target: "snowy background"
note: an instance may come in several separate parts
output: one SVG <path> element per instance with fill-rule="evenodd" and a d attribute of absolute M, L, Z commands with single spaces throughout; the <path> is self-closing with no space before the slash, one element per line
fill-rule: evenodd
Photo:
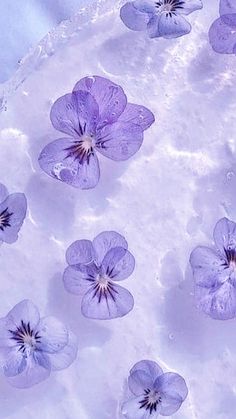
<path fill-rule="evenodd" d="M 122 23 L 119 17 L 120 2 L 112 0 L 96 2 L 50 34 L 25 60 L 11 80 L 1 87 L 3 108 L 0 118 L 0 179 L 11 192 L 23 191 L 27 195 L 29 210 L 17 243 L 0 247 L 1 269 L 1 296 L 0 317 L 4 316 L 16 303 L 25 298 L 31 298 L 38 306 L 42 314 L 58 316 L 79 336 L 79 353 L 76 362 L 68 369 L 54 374 L 46 381 L 28 390 L 13 389 L 0 377 L 0 417 L 11 419 L 120 419 L 119 405 L 126 397 L 126 378 L 132 365 L 142 359 L 151 359 L 158 362 L 166 369 L 180 373 L 186 380 L 190 392 L 188 398 L 173 419 L 235 419 L 236 405 L 236 320 L 221 322 L 210 319 L 194 307 L 192 274 L 188 262 L 190 251 L 198 244 L 211 244 L 213 226 L 219 218 L 225 215 L 236 221 L 236 175 L 235 162 L 236 102 L 236 68 L 234 56 L 217 55 L 210 47 L 207 34 L 212 21 L 218 17 L 218 0 L 205 0 L 203 9 L 188 16 L 193 28 L 191 34 L 176 40 L 150 40 L 142 33 L 131 32 Z M 101 178 L 97 188 L 89 191 L 76 190 L 49 177 L 40 170 L 37 159 L 42 147 L 59 136 L 48 120 L 52 103 L 60 96 L 71 91 L 75 83 L 84 76 L 95 74 L 104 76 L 123 86 L 130 102 L 139 103 L 151 109 L 156 114 L 156 122 L 146 133 L 142 149 L 128 162 L 113 162 L 100 156 Z M 65 249 L 76 239 L 92 239 L 103 230 L 115 230 L 124 235 L 136 260 L 136 270 L 122 285 L 131 291 L 135 299 L 135 308 L 125 318 L 108 321 L 96 321 L 83 318 L 80 312 L 80 299 L 65 292 L 62 282 L 62 274 L 65 267 Z"/>

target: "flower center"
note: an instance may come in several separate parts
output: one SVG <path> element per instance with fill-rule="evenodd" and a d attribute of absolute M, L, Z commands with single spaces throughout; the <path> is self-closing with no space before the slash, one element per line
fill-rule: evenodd
<path fill-rule="evenodd" d="M 78 159 L 80 164 L 82 164 L 86 160 L 88 164 L 89 162 L 90 156 L 94 154 L 93 149 L 95 144 L 95 140 L 93 137 L 86 134 L 83 134 L 80 138 L 80 139 L 73 142 L 75 143 L 65 149 L 65 151 L 69 151 L 68 152 L 67 158 L 72 157 L 75 159 Z"/>
<path fill-rule="evenodd" d="M 185 2 L 184 0 L 160 0 L 156 2 L 155 1 L 155 5 L 158 10 L 158 12 L 167 12 L 167 14 L 171 12 L 174 12 L 179 9 L 183 9 L 183 6 Z"/>
<path fill-rule="evenodd" d="M 24 353 L 32 352 L 40 341 L 41 337 L 39 336 L 38 332 L 34 332 L 31 328 L 30 323 L 25 324 L 22 320 L 20 326 L 18 326 L 16 330 L 8 330 L 11 334 L 11 339 L 15 341 L 18 345 L 19 347 L 19 351 L 21 351 Z"/>
<path fill-rule="evenodd" d="M 229 266 L 232 270 L 236 271 L 236 252 L 234 248 L 227 248 L 229 249 L 224 248 L 227 260 Z"/>
<path fill-rule="evenodd" d="M 162 400 L 161 397 L 160 393 L 154 390 L 146 389 L 148 390 L 145 390 L 144 398 L 140 401 L 139 400 L 140 408 L 140 409 L 145 408 L 147 411 L 148 409 L 151 415 L 152 413 L 152 412 L 157 410 L 157 405 L 161 403 Z"/>
<path fill-rule="evenodd" d="M 5 209 L 5 210 L 0 213 L 0 230 L 5 231 L 3 230 L 7 227 L 9 227 L 11 226 L 10 221 L 10 219 L 13 214 L 8 212 L 8 208 Z"/>

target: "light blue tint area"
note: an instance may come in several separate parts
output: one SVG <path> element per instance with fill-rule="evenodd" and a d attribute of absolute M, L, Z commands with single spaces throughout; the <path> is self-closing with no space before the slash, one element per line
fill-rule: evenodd
<path fill-rule="evenodd" d="M 19 60 L 28 52 L 29 48 L 33 46 L 52 28 L 63 20 L 67 19 L 79 10 L 82 5 L 86 3 L 85 0 L 0 0 L 0 25 L 1 29 L 0 46 L 0 84 L 9 79 L 17 68 Z"/>

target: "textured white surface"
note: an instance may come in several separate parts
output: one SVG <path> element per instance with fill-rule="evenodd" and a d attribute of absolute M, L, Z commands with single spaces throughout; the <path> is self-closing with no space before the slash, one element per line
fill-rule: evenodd
<path fill-rule="evenodd" d="M 218 15 L 218 0 L 204 1 L 204 9 L 189 16 L 193 29 L 191 34 L 177 40 L 148 40 L 144 34 L 129 31 L 120 21 L 117 2 L 106 0 L 99 16 L 91 20 L 89 14 L 84 17 L 85 25 L 65 43 L 54 49 L 55 53 L 38 61 L 37 66 L 11 97 L 0 117 L 0 180 L 7 185 L 10 192 L 26 192 L 29 208 L 28 215 L 17 243 L 0 247 L 1 269 L 1 299 L 0 316 L 5 315 L 13 305 L 25 298 L 30 298 L 38 305 L 42 313 L 55 315 L 64 321 L 79 336 L 79 357 L 69 369 L 54 374 L 45 382 L 27 391 L 10 388 L 4 379 L 0 377 L 0 390 L 1 418 L 18 419 L 118 419 L 119 402 L 125 397 L 125 380 L 132 365 L 142 359 L 153 359 L 172 371 L 176 371 L 185 377 L 190 391 L 189 397 L 173 419 L 235 419 L 236 403 L 235 391 L 236 357 L 235 320 L 224 322 L 211 320 L 194 308 L 192 280 L 188 259 L 191 249 L 199 243 L 210 244 L 214 223 L 224 215 L 236 220 L 235 132 L 236 128 L 235 105 L 236 82 L 235 57 L 218 55 L 211 50 L 207 35 L 210 24 Z M 145 141 L 140 151 L 130 161 L 117 163 L 101 157 L 101 179 L 95 190 L 79 191 L 50 178 L 40 171 L 37 158 L 44 145 L 60 136 L 51 126 L 49 118 L 50 106 L 60 96 L 71 91 L 75 83 L 84 75 L 100 74 L 123 86 L 129 100 L 149 107 L 156 114 L 156 122 L 145 134 Z M 100 232 L 109 229 L 118 231 L 125 236 L 136 259 L 136 270 L 123 284 L 135 297 L 135 309 L 124 318 L 107 322 L 89 320 L 80 316 L 80 298 L 67 294 L 62 285 L 62 274 L 66 265 L 64 256 L 67 246 L 77 239 L 86 238 L 91 239 Z"/>

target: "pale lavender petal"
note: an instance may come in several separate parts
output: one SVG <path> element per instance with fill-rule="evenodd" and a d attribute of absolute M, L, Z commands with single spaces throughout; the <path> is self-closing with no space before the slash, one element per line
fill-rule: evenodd
<path fill-rule="evenodd" d="M 66 252 L 66 260 L 69 265 L 83 264 L 87 264 L 92 262 L 94 260 L 95 254 L 92 242 L 88 240 L 77 240 L 70 245 Z"/>
<path fill-rule="evenodd" d="M 99 107 L 99 125 L 103 126 L 107 124 L 110 124 L 116 121 L 124 110 L 127 103 L 127 99 L 125 94 L 122 88 L 118 85 L 107 79 L 100 76 L 90 76 L 82 79 L 76 84 L 73 90 L 74 91 L 80 90 L 89 92 L 95 99 Z"/>
<path fill-rule="evenodd" d="M 67 291 L 73 294 L 80 295 L 84 295 L 84 293 L 88 291 L 88 288 L 91 283 L 91 279 L 88 275 L 86 270 L 82 271 L 71 266 L 70 266 L 65 269 L 63 276 L 63 280 L 65 288 Z"/>
<path fill-rule="evenodd" d="M 87 92 L 78 90 L 78 91 L 63 96 L 56 100 L 52 107 L 50 115 L 51 121 L 54 128 L 62 132 L 75 137 L 81 137 L 85 133 L 90 134 L 94 134 L 96 129 L 99 113 L 98 105 L 96 101 L 92 95 Z"/>
<path fill-rule="evenodd" d="M 0 240 L 1 240 L 7 243 L 12 243 L 17 240 L 19 231 L 24 221 L 26 215 L 27 207 L 27 201 L 25 195 L 22 193 L 15 193 L 8 196 L 0 205 Z"/>
<path fill-rule="evenodd" d="M 155 14 L 157 10 L 156 6 L 155 1 L 151 0 L 135 0 L 133 3 L 134 7 L 140 11 L 146 13 L 151 14 L 149 15 Z"/>
<path fill-rule="evenodd" d="M 217 248 L 221 251 L 223 255 L 225 254 L 225 250 L 231 249 L 235 249 L 236 247 L 236 223 L 233 222 L 226 218 L 221 218 L 217 223 L 214 229 L 213 235 Z"/>
<path fill-rule="evenodd" d="M 136 31 L 144 31 L 147 27 L 147 25 L 150 19 L 150 15 L 148 13 L 142 12 L 137 8 L 134 7 L 134 2 L 128 2 L 120 8 L 120 15 L 121 19 L 126 26 L 130 29 Z"/>
<path fill-rule="evenodd" d="M 7 329 L 14 330 L 21 325 L 21 322 L 24 322 L 24 324 L 30 324 L 31 329 L 35 329 L 39 323 L 40 317 L 38 309 L 30 300 L 23 300 L 15 306 L 14 307 L 7 315 L 5 319 L 6 321 L 6 325 Z"/>
<path fill-rule="evenodd" d="M 228 15 L 236 13 L 236 4 L 235 0 L 220 0 L 220 15 L 225 15 L 230 14 Z"/>
<path fill-rule="evenodd" d="M 73 139 L 65 138 L 56 140 L 46 146 L 42 151 L 39 157 L 39 165 L 48 175 L 52 177 L 68 184 L 76 188 L 85 189 L 95 188 L 99 180 L 100 174 L 99 166 L 97 158 L 95 154 L 91 154 L 88 159 L 80 163 L 79 159 L 72 156 L 67 147 L 71 147 L 75 143 Z"/>
<path fill-rule="evenodd" d="M 202 0 L 184 0 L 181 5 L 181 9 L 179 6 L 178 12 L 184 15 L 187 15 L 195 11 L 203 8 Z"/>
<path fill-rule="evenodd" d="M 72 332 L 69 332 L 68 338 L 68 342 L 61 351 L 57 352 L 53 354 L 48 354 L 49 357 L 52 370 L 60 370 L 64 369 L 68 367 L 73 363 L 77 356 L 78 349 L 78 345 L 77 338 Z"/>
<path fill-rule="evenodd" d="M 220 18 L 213 22 L 210 28 L 209 33 L 209 40 L 212 47 L 215 52 L 225 54 L 236 54 L 236 31 L 231 29 L 233 28 L 227 24 L 227 20 L 231 20 L 233 15 L 231 17 L 225 14 L 224 19 Z"/>
<path fill-rule="evenodd" d="M 15 342 L 16 341 L 12 340 L 12 335 L 9 331 L 9 327 L 10 328 L 13 326 L 11 321 L 9 325 L 9 321 L 7 317 L 0 319 L 0 348 L 9 348 L 15 346 Z"/>
<path fill-rule="evenodd" d="M 27 362 L 26 364 L 26 359 L 21 351 L 20 352 L 18 347 L 10 350 L 6 359 L 3 365 L 3 371 L 6 377 L 13 377 L 21 373 L 26 368 Z"/>
<path fill-rule="evenodd" d="M 40 337 L 40 341 L 37 345 L 37 347 L 40 351 L 50 353 L 54 353 L 59 351 L 63 349 L 67 345 L 68 341 L 68 331 L 64 324 L 57 319 L 51 316 L 49 316 L 41 319 L 39 324 L 37 328 L 37 331 Z"/>
<path fill-rule="evenodd" d="M 99 265 L 100 264 L 101 264 L 107 252 L 111 249 L 115 247 L 121 247 L 125 249 L 129 248 L 128 247 L 128 244 L 124 237 L 118 233 L 113 231 L 105 231 L 96 236 L 93 241 L 93 246 L 96 253 L 96 259 Z"/>
<path fill-rule="evenodd" d="M 27 359 L 27 364 L 24 370 L 19 374 L 13 377 L 8 377 L 8 382 L 13 386 L 19 388 L 28 388 L 39 383 L 49 377 L 50 373 L 50 369 L 46 368 L 44 367 L 46 366 L 42 366 L 39 364 L 45 365 L 45 356 L 39 352 L 37 354 L 37 360 L 35 360 L 31 355 L 31 357 Z"/>
<path fill-rule="evenodd" d="M 159 415 L 161 407 L 160 403 L 156 406 L 156 410 L 151 413 L 150 413 L 149 409 L 148 412 L 144 406 L 144 408 L 140 408 L 144 396 L 140 396 L 138 397 L 132 398 L 122 405 L 122 413 L 126 419 L 156 419 Z"/>
<path fill-rule="evenodd" d="M 120 317 L 122 317 L 132 310 L 134 305 L 134 301 L 132 295 L 125 288 L 121 287 L 116 284 L 112 284 L 113 289 L 110 295 L 107 291 L 106 296 L 104 294 L 100 300 L 99 292 L 95 292 L 94 288 L 92 288 L 87 292 L 83 298 L 81 308 L 82 314 L 86 317 L 96 319 L 101 319 L 105 320 Z"/>
<path fill-rule="evenodd" d="M 179 374 L 173 373 L 165 373 L 157 378 L 154 386 L 156 391 L 160 392 L 162 401 L 161 402 L 161 409 L 160 414 L 166 416 L 171 415 L 177 411 L 180 407 L 183 402 L 186 398 L 188 394 L 188 390 L 185 381 Z"/>
<path fill-rule="evenodd" d="M 229 270 L 227 269 L 226 260 L 224 257 L 217 253 L 213 250 L 207 247 L 199 246 L 193 250 L 190 256 L 190 262 L 193 272 L 196 285 L 208 288 L 214 287 L 223 282 L 229 277 Z"/>
<path fill-rule="evenodd" d="M 148 128 L 154 123 L 155 119 L 154 115 L 153 114 L 150 110 L 143 106 L 130 103 L 128 103 L 124 111 L 119 118 L 118 122 L 123 122 L 130 123 L 138 125 L 143 129 L 141 130 L 145 130 Z"/>
<path fill-rule="evenodd" d="M 0 203 L 4 201 L 7 197 L 9 194 L 7 189 L 6 186 L 0 183 Z"/>
<path fill-rule="evenodd" d="M 154 382 L 159 375 L 163 374 L 163 370 L 162 369 L 156 362 L 148 360 L 142 360 L 135 364 L 130 371 L 130 374 L 132 374 L 136 371 L 143 371 L 151 377 L 153 381 Z"/>
<path fill-rule="evenodd" d="M 145 390 L 149 389 L 149 390 L 153 389 L 154 381 L 154 380 L 151 375 L 146 372 L 142 370 L 137 370 L 130 374 L 130 375 L 128 379 L 128 383 L 130 391 L 136 396 L 140 396 L 140 395 L 144 394 Z"/>
<path fill-rule="evenodd" d="M 161 13 L 152 17 L 148 25 L 148 33 L 150 38 L 162 37 L 167 38 L 176 38 L 188 34 L 191 30 L 191 26 L 189 22 L 181 15 L 165 13 Z"/>
<path fill-rule="evenodd" d="M 135 262 L 134 258 L 130 252 L 122 247 L 116 247 L 109 250 L 106 254 L 104 258 L 102 263 L 102 267 L 103 273 L 108 275 L 113 281 L 118 281 L 123 280 L 127 278 L 131 275 L 133 271 L 135 266 Z"/>
<path fill-rule="evenodd" d="M 143 141 L 143 131 L 141 127 L 135 124 L 129 123 L 119 122 L 109 125 L 105 126 L 99 133 L 99 138 L 97 139 L 96 148 L 100 153 L 109 158 L 116 161 L 120 161 L 127 160 L 137 152 L 141 146 Z"/>

